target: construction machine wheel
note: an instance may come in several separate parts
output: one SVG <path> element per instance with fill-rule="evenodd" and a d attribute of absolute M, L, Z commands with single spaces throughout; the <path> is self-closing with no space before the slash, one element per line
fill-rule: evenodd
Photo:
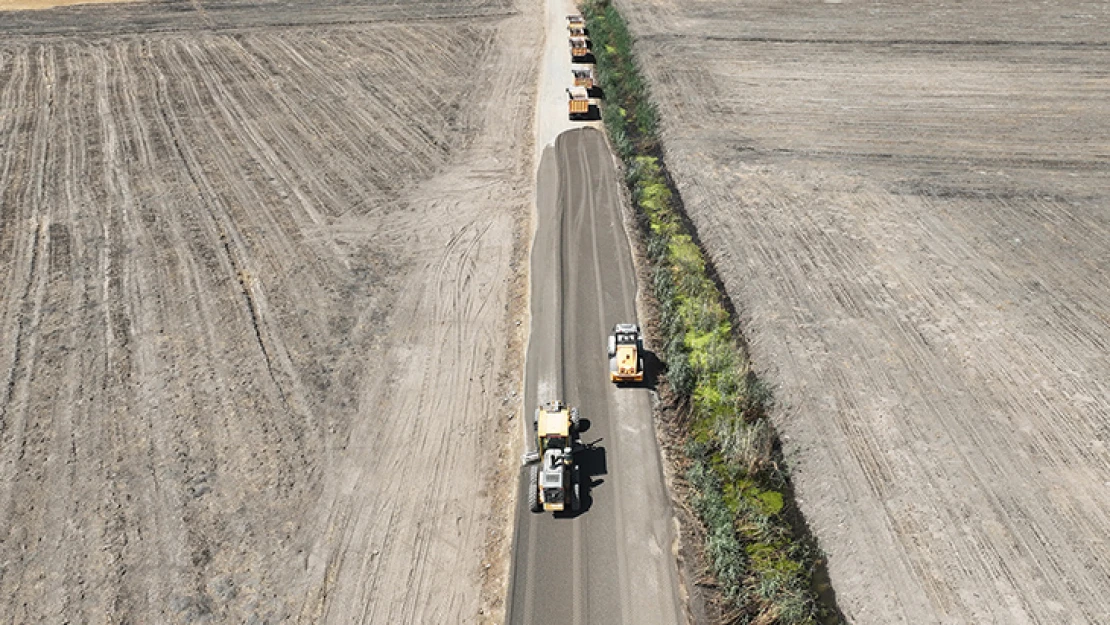
<path fill-rule="evenodd" d="M 529 493 L 528 497 L 529 507 L 531 512 L 540 512 L 542 508 L 540 500 L 538 487 L 539 483 L 539 467 L 533 464 L 529 470 Z"/>

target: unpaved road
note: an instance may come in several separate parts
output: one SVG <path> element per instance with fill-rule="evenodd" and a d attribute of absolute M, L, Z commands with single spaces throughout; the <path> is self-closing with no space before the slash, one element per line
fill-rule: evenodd
<path fill-rule="evenodd" d="M 521 333 L 511 321 L 523 315 L 522 259 L 532 192 L 532 113 L 542 16 L 529 2 L 449 2 L 303 4 L 170 2 L 68 8 L 2 15 L 0 46 L 0 614 L 5 622 L 235 622 L 438 623 L 499 621 L 508 508 L 497 486 L 516 476 L 516 435 L 504 418 L 516 410 Z"/>
<path fill-rule="evenodd" d="M 538 172 L 544 150 L 554 145 L 556 138 L 564 132 L 578 128 L 602 128 L 601 121 L 570 121 L 568 114 L 568 95 L 566 90 L 572 83 L 572 60 L 569 53 L 566 15 L 580 13 L 573 0 L 546 0 L 542 3 L 544 12 L 544 32 L 542 40 L 542 54 L 540 59 L 535 107 L 535 137 L 534 165 Z"/>
<path fill-rule="evenodd" d="M 927 623 L 1110 623 L 1110 299 L 1110 5 L 1102 1 L 915 3 L 650 0 L 617 3 L 630 19 L 664 124 L 665 147 L 684 200 L 741 315 L 756 363 L 777 391 L 776 419 L 806 515 L 829 558 L 832 581 L 846 617 L 857 624 Z"/>
<path fill-rule="evenodd" d="M 683 622 L 673 545 L 673 516 L 656 443 L 649 388 L 618 388 L 609 382 L 605 347 L 609 330 L 616 322 L 635 322 L 635 271 L 622 217 L 619 175 L 603 133 L 591 128 L 563 133 L 543 155 L 538 173 L 536 238 L 532 253 L 532 324 L 526 372 L 525 407 L 558 398 L 579 409 L 581 418 L 590 423 L 581 440 L 594 445 L 576 455 L 582 473 L 583 505 L 580 514 L 531 514 L 526 507 L 528 482 L 525 474 L 520 481 L 509 612 L 509 623 L 542 624 L 546 623 L 668 625 Z"/>

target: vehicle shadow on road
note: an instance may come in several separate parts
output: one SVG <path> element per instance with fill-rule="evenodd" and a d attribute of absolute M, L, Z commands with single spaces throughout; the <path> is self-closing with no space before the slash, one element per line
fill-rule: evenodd
<path fill-rule="evenodd" d="M 607 474 L 606 449 L 600 444 L 603 439 L 597 439 L 591 442 L 583 443 L 580 449 L 575 453 L 578 472 L 581 505 L 577 512 L 556 513 L 561 518 L 573 518 L 585 513 L 591 508 L 593 501 L 592 491 L 604 483 L 601 477 Z M 580 427 L 581 432 L 589 428 L 588 420 L 582 419 Z"/>
<path fill-rule="evenodd" d="M 663 361 L 661 361 L 655 352 L 645 349 L 642 352 L 644 373 L 642 386 L 653 390 L 657 390 L 658 382 L 661 374 L 665 373 L 666 365 Z"/>
<path fill-rule="evenodd" d="M 586 113 L 571 114 L 568 118 L 572 121 L 601 121 L 601 111 L 600 107 L 594 104 L 590 104 Z"/>

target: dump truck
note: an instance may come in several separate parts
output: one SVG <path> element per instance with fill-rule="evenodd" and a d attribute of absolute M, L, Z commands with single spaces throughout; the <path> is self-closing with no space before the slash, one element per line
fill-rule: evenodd
<path fill-rule="evenodd" d="M 581 507 L 579 469 L 574 454 L 582 447 L 578 437 L 578 411 L 559 401 L 548 401 L 537 407 L 533 421 L 533 427 L 536 437 L 536 448 L 524 455 L 523 461 L 529 468 L 529 507 L 532 512 L 548 511 L 553 512 L 578 511 Z"/>
<path fill-rule="evenodd" d="M 590 117 L 591 111 L 590 107 L 593 103 L 589 97 L 588 92 L 584 87 L 575 87 L 566 89 L 569 97 L 568 107 L 569 119 L 573 121 L 587 119 Z"/>
<path fill-rule="evenodd" d="M 573 85 L 576 87 L 581 87 L 588 90 L 593 88 L 597 85 L 593 65 L 573 65 L 571 69 L 573 77 Z"/>
<path fill-rule="evenodd" d="M 584 59 L 590 55 L 590 42 L 588 37 L 582 36 L 573 36 L 568 39 L 571 52 L 572 61 Z"/>
<path fill-rule="evenodd" d="M 566 16 L 568 29 L 572 30 L 578 29 L 585 30 L 585 22 L 584 17 L 580 14 L 572 14 Z"/>
<path fill-rule="evenodd" d="M 615 383 L 641 382 L 643 378 L 643 340 L 639 325 L 628 323 L 617 323 L 608 339 L 608 352 L 610 375 L 610 380 Z"/>

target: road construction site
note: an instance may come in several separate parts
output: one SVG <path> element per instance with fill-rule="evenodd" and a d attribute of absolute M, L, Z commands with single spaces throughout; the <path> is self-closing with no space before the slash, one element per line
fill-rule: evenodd
<path fill-rule="evenodd" d="M 606 340 L 614 324 L 639 320 L 629 209 L 587 85 L 567 27 L 568 1 L 461 0 L 457 2 L 211 3 L 201 0 L 64 6 L 19 0 L 0 24 L 0 612 L 9 622 L 676 623 L 693 617 L 676 552 L 671 493 L 656 442 L 650 385 L 614 386 L 607 369 Z M 775 387 L 775 418 L 805 517 L 824 551 L 839 604 L 851 623 L 1098 623 L 1110 621 L 1110 499 L 1109 317 L 1105 294 L 1110 275 L 1110 8 L 1098 1 L 947 3 L 615 2 L 630 21 L 663 125 L 663 150 L 690 217 L 733 302 L 759 372 Z M 521 467 L 535 406 L 555 398 L 577 408 L 582 421 L 579 510 L 529 513 L 527 471 Z M 594 109 L 573 120 L 575 89 L 586 89 Z"/>
<path fill-rule="evenodd" d="M 532 328 L 525 375 L 525 406 L 533 406 L 557 397 L 576 407 L 588 427 L 580 436 L 591 447 L 580 452 L 582 509 L 570 515 L 529 514 L 523 504 L 527 499 L 527 480 L 521 480 L 510 591 L 510 623 L 638 623 L 663 625 L 682 621 L 678 574 L 673 551 L 675 534 L 652 417 L 650 388 L 617 388 L 609 378 L 606 340 L 614 324 L 635 319 L 635 271 L 626 233 L 616 167 L 603 134 L 590 128 L 563 133 L 543 154 L 538 175 L 536 237 L 532 253 Z"/>

